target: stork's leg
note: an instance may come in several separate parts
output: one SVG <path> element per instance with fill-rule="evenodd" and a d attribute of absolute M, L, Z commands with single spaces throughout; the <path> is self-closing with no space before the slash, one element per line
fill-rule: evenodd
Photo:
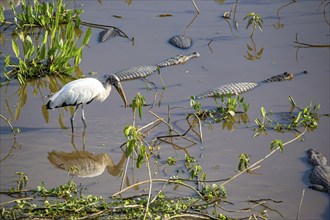
<path fill-rule="evenodd" d="M 75 109 L 74 114 L 72 115 L 70 119 L 71 123 L 72 133 L 74 132 L 74 125 L 73 127 L 74 118 L 79 107 L 79 105 L 77 105 Z"/>
<path fill-rule="evenodd" d="M 82 113 L 81 117 L 84 124 L 84 127 L 86 127 L 86 122 L 84 114 L 84 111 L 83 104 L 81 105 L 82 109 Z"/>

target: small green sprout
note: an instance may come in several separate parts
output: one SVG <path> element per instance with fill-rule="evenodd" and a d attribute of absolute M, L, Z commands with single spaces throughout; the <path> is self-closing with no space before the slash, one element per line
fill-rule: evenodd
<path fill-rule="evenodd" d="M 253 28 L 251 33 L 250 38 L 252 38 L 257 28 L 258 27 L 261 32 L 262 30 L 262 28 L 263 20 L 259 14 L 254 12 L 250 12 L 244 17 L 243 21 L 244 20 L 248 19 L 248 22 L 246 28 L 247 30 L 252 24 L 253 26 Z"/>
<path fill-rule="evenodd" d="M 238 170 L 241 171 L 242 171 L 248 168 L 250 162 L 249 155 L 245 153 L 243 153 L 239 155 L 239 161 Z"/>

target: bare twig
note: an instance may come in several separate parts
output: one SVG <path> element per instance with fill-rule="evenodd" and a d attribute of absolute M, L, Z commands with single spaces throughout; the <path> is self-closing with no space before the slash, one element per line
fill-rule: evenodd
<path fill-rule="evenodd" d="M 184 186 L 194 191 L 199 197 L 203 198 L 203 196 L 193 187 L 181 181 L 173 179 L 154 179 L 151 181 L 156 182 L 165 182 L 177 184 Z M 130 189 L 140 185 L 146 184 L 150 182 L 149 180 L 148 180 L 133 184 L 127 187 L 112 195 L 112 197 L 115 197 L 124 192 Z"/>
<path fill-rule="evenodd" d="M 203 141 L 202 126 L 200 118 L 195 114 L 197 113 L 192 113 L 194 114 L 190 114 L 186 119 L 189 125 L 192 126 L 191 130 L 192 128 L 192 130 L 196 135 L 197 136 L 199 137 L 200 141 L 200 142 L 204 142 Z M 199 127 L 199 134 L 194 130 L 193 126 L 194 124 L 191 125 L 189 121 L 190 120 L 188 120 L 191 115 L 192 115 L 197 119 Z"/>
<path fill-rule="evenodd" d="M 150 200 L 150 204 L 154 202 L 163 191 L 167 185 L 168 184 L 168 180 L 167 182 L 165 182 L 163 186 L 158 192 L 154 198 L 153 198 L 151 202 Z"/>
<path fill-rule="evenodd" d="M 6 117 L 1 114 L 0 113 L 0 117 L 5 120 L 10 127 L 11 129 L 12 134 L 13 132 L 14 137 L 16 137 L 16 134 L 14 129 L 10 122 Z"/>
<path fill-rule="evenodd" d="M 31 200 L 34 198 L 32 197 L 24 197 L 26 198 L 21 198 L 13 200 L 12 200 L 5 202 L 1 203 L 0 206 L 4 206 L 4 205 L 16 202 L 21 201 L 27 200 Z"/>
<path fill-rule="evenodd" d="M 309 48 L 319 48 L 330 47 L 330 44 L 310 44 L 299 42 L 298 37 L 298 33 L 296 33 L 295 39 L 297 39 L 293 42 L 299 45 L 297 46 L 294 47 Z"/>
<path fill-rule="evenodd" d="M 125 167 L 124 172 L 121 183 L 120 190 L 124 189 L 123 188 L 124 183 L 127 173 L 128 166 L 130 157 L 127 157 L 127 161 Z"/>
<path fill-rule="evenodd" d="M 210 40 L 208 44 L 208 48 L 209 48 L 212 54 L 213 54 L 213 50 L 212 50 L 211 46 L 210 46 L 213 41 L 214 40 Z"/>
<path fill-rule="evenodd" d="M 265 200 L 261 201 L 263 200 L 258 201 L 250 200 L 250 202 L 256 203 L 256 205 L 251 207 L 252 208 L 253 208 L 260 205 L 261 206 L 262 206 L 268 210 L 275 212 L 283 218 L 284 217 L 283 214 L 282 214 L 278 211 L 274 209 L 269 207 L 270 206 L 265 205 L 267 204 Z"/>
<path fill-rule="evenodd" d="M 194 0 L 191 0 L 193 4 L 195 9 L 197 12 L 197 14 L 200 14 L 200 12 Z"/>
<path fill-rule="evenodd" d="M 167 122 L 162 118 L 157 115 L 149 109 L 148 111 L 154 116 L 159 119 L 168 126 L 169 126 L 171 130 L 177 133 L 177 135 L 173 135 L 161 136 L 157 137 L 157 139 L 167 137 L 181 137 L 186 140 L 188 141 L 196 144 L 196 142 L 185 137 L 185 136 L 187 133 L 191 128 L 191 125 L 190 127 L 184 134 L 180 134 L 180 132 L 179 132 L 175 129 Z"/>
<path fill-rule="evenodd" d="M 181 218 L 186 219 L 218 219 L 216 218 L 210 218 L 210 217 L 208 214 L 207 216 L 203 214 L 199 213 L 190 213 L 192 214 L 187 213 L 185 214 L 180 214 L 171 216 L 167 218 L 165 218 L 165 220 L 176 219 L 183 219 Z"/>
<path fill-rule="evenodd" d="M 253 164 L 250 166 L 239 172 L 228 180 L 221 184 L 220 186 L 223 186 L 235 179 L 239 176 L 246 172 L 246 171 L 250 170 L 255 167 L 260 163 L 267 159 L 269 157 L 281 148 L 279 147 L 277 147 L 268 154 L 261 159 L 257 161 Z M 300 134 L 298 135 L 293 139 L 284 143 L 283 142 L 283 146 L 287 145 L 300 138 L 306 133 L 307 129 L 307 126 L 304 131 Z"/>
<path fill-rule="evenodd" d="M 152 190 L 152 184 L 153 180 L 152 179 L 150 166 L 148 156 L 146 152 L 145 154 L 146 160 L 146 164 L 148 172 L 149 180 L 149 189 L 147 202 L 145 211 L 144 215 L 144 219 L 148 218 L 147 217 L 148 212 L 150 203 L 151 196 Z"/>
<path fill-rule="evenodd" d="M 296 220 L 300 219 L 299 218 L 300 213 L 303 201 L 304 197 L 305 189 L 305 187 L 302 192 L 301 199 L 299 205 L 298 211 L 296 216 Z"/>
<path fill-rule="evenodd" d="M 132 41 L 134 41 L 134 38 L 131 38 L 126 35 L 125 32 L 124 32 L 120 29 L 114 26 L 108 25 L 106 25 L 96 24 L 84 21 L 81 21 L 81 24 L 87 26 L 98 28 L 104 29 L 108 28 L 112 28 L 116 30 L 120 33 L 123 34 L 123 38 L 124 37 L 131 40 Z"/>

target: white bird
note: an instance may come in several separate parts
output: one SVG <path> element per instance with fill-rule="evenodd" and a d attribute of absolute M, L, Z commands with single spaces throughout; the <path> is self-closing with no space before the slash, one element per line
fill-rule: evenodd
<path fill-rule="evenodd" d="M 74 131 L 73 124 L 75 115 L 80 105 L 82 109 L 82 113 L 81 117 L 85 127 L 86 127 L 86 122 L 84 114 L 84 106 L 90 103 L 95 100 L 102 102 L 110 95 L 112 85 L 114 86 L 120 95 L 124 102 L 125 107 L 127 106 L 127 102 L 126 97 L 121 85 L 120 81 L 117 76 L 113 75 L 108 76 L 106 80 L 103 84 L 98 80 L 94 78 L 84 78 L 75 80 L 63 86 L 61 90 L 54 94 L 49 100 L 46 105 L 46 108 L 49 109 L 59 108 L 67 106 L 76 106 L 74 113 L 71 118 L 71 124 L 72 132 Z"/>

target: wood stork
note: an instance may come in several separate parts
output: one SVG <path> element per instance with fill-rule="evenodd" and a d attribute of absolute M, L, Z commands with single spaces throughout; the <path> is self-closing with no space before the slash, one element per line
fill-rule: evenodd
<path fill-rule="evenodd" d="M 112 74 L 107 77 L 106 81 L 102 83 L 98 80 L 94 78 L 84 78 L 75 80 L 63 86 L 61 90 L 54 94 L 49 100 L 46 105 L 46 108 L 49 109 L 59 108 L 69 106 L 76 106 L 74 113 L 70 118 L 72 131 L 73 133 L 74 129 L 73 124 L 75 115 L 80 105 L 82 109 L 82 113 L 81 117 L 85 127 L 86 127 L 86 122 L 84 114 L 84 106 L 90 103 L 95 100 L 102 102 L 110 95 L 112 85 L 114 86 L 120 95 L 124 102 L 125 108 L 127 107 L 127 100 L 125 94 L 118 77 Z"/>

